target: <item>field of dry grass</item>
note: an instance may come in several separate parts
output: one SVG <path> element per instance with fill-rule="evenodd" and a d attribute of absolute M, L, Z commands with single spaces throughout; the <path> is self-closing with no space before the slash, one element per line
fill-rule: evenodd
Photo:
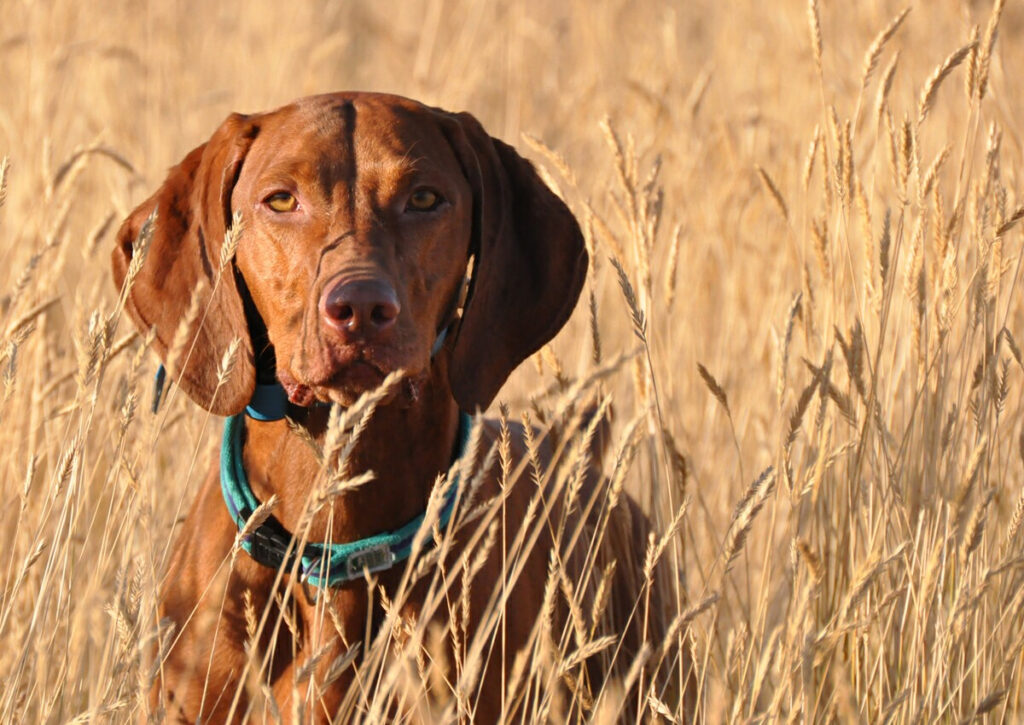
<path fill-rule="evenodd" d="M 580 308 L 556 343 L 521 368 L 501 393 L 514 418 L 550 419 L 579 381 L 623 358 L 589 387 L 612 397 L 616 426 L 605 468 L 652 511 L 668 535 L 663 556 L 686 566 L 685 591 L 664 623 L 688 623 L 706 721 L 1016 722 L 1024 716 L 1024 299 L 1022 293 L 1024 96 L 1013 68 L 1024 67 L 1024 8 L 997 0 L 902 0 L 661 3 L 653 0 L 516 4 L 478 0 L 331 3 L 79 2 L 6 0 L 0 39 L 0 369 L 0 722 L 126 722 L 143 714 L 153 668 L 144 653 L 160 637 L 152 603 L 173 527 L 217 447 L 219 423 L 178 395 L 155 417 L 147 410 L 155 359 L 118 309 L 108 264 L 113 231 L 128 212 L 231 111 L 258 111 L 316 92 L 344 89 L 388 90 L 475 116 L 535 160 L 584 225 L 594 262 Z M 577 631 L 525 661 L 523 722 L 543 715 L 610 721 L 618 710 L 615 686 L 558 700 L 546 685 L 608 649 Z M 373 721 L 396 699 L 415 697 L 416 667 L 376 683 L 347 714 Z M 670 693 L 650 686 L 639 695 L 644 719 L 671 722 L 681 714 Z M 471 683 L 455 683 L 444 713 L 464 720 Z M 650 642 L 650 652 L 679 652 L 674 641 Z M 254 711 L 274 720 L 273 702 Z"/>

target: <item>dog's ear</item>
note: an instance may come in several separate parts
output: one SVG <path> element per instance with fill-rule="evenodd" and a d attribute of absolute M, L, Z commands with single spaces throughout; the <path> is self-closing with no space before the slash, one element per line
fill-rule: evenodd
<path fill-rule="evenodd" d="M 125 307 L 142 332 L 155 327 L 155 348 L 179 384 L 194 401 L 215 414 L 230 415 L 241 411 L 251 398 L 255 384 L 253 350 L 232 263 L 221 265 L 221 251 L 231 220 L 230 197 L 247 152 L 259 129 L 253 118 L 235 114 L 229 117 L 206 143 L 190 152 L 171 172 L 158 191 L 132 212 L 119 230 L 112 256 L 114 280 L 120 290 L 126 281 L 140 231 L 155 210 L 155 224 L 142 264 L 130 282 Z M 218 385 L 218 366 L 226 349 L 236 338 L 241 340 L 236 361 L 228 378 Z M 171 350 L 178 330 L 192 307 L 194 319 Z"/>
<path fill-rule="evenodd" d="M 474 196 L 472 253 L 476 255 L 472 285 L 457 335 L 449 367 L 449 381 L 456 401 L 466 411 L 486 408 L 514 369 L 555 335 L 569 318 L 585 281 L 588 256 L 579 224 L 564 202 L 547 187 L 530 162 L 520 156 L 511 146 L 489 136 L 472 116 L 464 113 L 448 116 L 455 121 L 445 125 L 445 131 L 472 186 Z"/>

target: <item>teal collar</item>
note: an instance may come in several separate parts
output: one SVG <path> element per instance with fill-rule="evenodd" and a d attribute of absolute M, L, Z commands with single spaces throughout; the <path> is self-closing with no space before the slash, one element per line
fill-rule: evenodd
<path fill-rule="evenodd" d="M 290 567 L 298 561 L 298 572 L 303 581 L 320 588 L 334 587 L 362 577 L 365 571 L 374 572 L 387 569 L 410 556 L 414 538 L 424 522 L 425 512 L 395 531 L 379 534 L 346 544 L 307 543 L 299 553 L 292 534 L 273 516 L 242 540 L 241 546 L 257 562 L 276 569 L 284 564 Z M 220 464 L 220 477 L 222 493 L 229 512 L 240 531 L 260 504 L 251 488 L 242 462 L 242 442 L 245 414 L 239 414 L 226 419 L 223 433 Z M 452 515 L 459 484 L 457 477 L 448 487 L 437 525 L 443 531 Z M 460 412 L 457 442 L 453 460 L 459 459 L 465 451 L 473 419 L 465 412 Z"/>

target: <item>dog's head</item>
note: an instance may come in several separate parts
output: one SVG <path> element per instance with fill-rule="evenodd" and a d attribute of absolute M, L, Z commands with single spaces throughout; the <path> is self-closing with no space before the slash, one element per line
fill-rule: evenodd
<path fill-rule="evenodd" d="M 405 369 L 413 382 L 428 377 L 437 336 L 453 325 L 438 355 L 447 363 L 451 392 L 462 409 L 487 407 L 513 369 L 557 333 L 572 312 L 584 280 L 588 260 L 580 230 L 570 211 L 511 147 L 490 137 L 469 114 L 453 114 L 389 95 L 345 93 L 308 98 L 263 115 L 231 115 L 210 138 L 173 169 L 159 190 L 128 217 L 118 234 L 112 260 L 116 284 L 123 286 L 139 231 L 155 209 L 157 216 L 147 254 L 131 286 L 126 306 L 140 329 L 156 328 L 155 347 L 165 362 L 178 333 L 172 372 L 195 401 L 217 414 L 236 414 L 248 403 L 259 375 L 275 374 L 294 402 L 308 406 L 315 399 L 348 404 L 395 369 Z M 226 347 L 241 339 L 240 358 L 218 388 L 217 368 Z M 221 253 L 234 214 L 242 224 L 233 261 Z M 472 282 L 461 320 L 455 319 L 469 258 L 474 257 Z"/>

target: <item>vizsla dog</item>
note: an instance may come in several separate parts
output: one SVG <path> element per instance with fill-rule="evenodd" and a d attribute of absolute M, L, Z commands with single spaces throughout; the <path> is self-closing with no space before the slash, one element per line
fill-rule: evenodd
<path fill-rule="evenodd" d="M 261 677 L 287 716 L 298 672 L 323 682 L 332 661 L 379 626 L 383 611 L 368 595 L 368 577 L 391 597 L 402 579 L 410 536 L 423 516 L 439 473 L 448 471 L 466 436 L 467 414 L 486 409 L 511 371 L 556 334 L 574 309 L 589 261 L 575 217 L 513 148 L 489 136 L 471 115 L 450 113 L 391 95 L 343 93 L 306 98 L 269 113 L 230 116 L 207 142 L 189 153 L 154 194 L 132 213 L 118 234 L 112 265 L 118 286 L 133 276 L 125 307 L 141 330 L 155 329 L 154 347 L 165 361 L 190 306 L 198 311 L 170 374 L 194 401 L 216 415 L 230 416 L 221 463 L 207 478 L 179 532 L 161 595 L 160 615 L 175 623 L 174 643 L 164 657 L 153 700 L 176 722 L 221 722 L 246 718 L 246 601 L 254 612 L 274 611 L 281 600 L 272 594 L 281 567 L 280 592 L 292 587 L 294 628 L 264 628 L 259 646 L 272 653 Z M 308 440 L 323 441 L 332 406 L 350 406 L 398 369 L 406 373 L 396 391 L 380 403 L 347 460 L 350 475 L 373 471 L 373 480 L 338 497 L 312 517 L 305 552 L 293 538 L 322 467 Z M 483 723 L 513 714 L 499 693 L 521 647 L 530 640 L 541 607 L 552 543 L 539 537 L 510 588 L 501 640 L 491 648 L 472 718 Z M 469 637 L 503 575 L 501 546 L 488 552 L 471 591 Z M 504 493 L 491 472 L 481 485 L 480 498 L 505 495 L 506 522 L 521 522 L 537 486 L 525 475 Z M 353 683 L 352 667 L 314 694 L 310 717 L 330 720 Z M 224 574 L 237 535 L 259 504 L 277 495 L 273 516 L 245 538 L 245 549 Z M 343 638 L 321 652 L 332 624 L 314 611 L 320 587 L 328 594 Z M 617 568 L 639 570 L 647 534 L 639 533 L 635 552 Z M 402 603 L 402 616 L 418 617 L 423 597 L 417 590 Z M 241 219 L 236 250 L 223 251 L 233 217 Z M 237 355 L 226 378 L 221 360 L 233 344 Z M 145 255 L 137 240 L 155 211 Z M 512 439 L 513 455 L 523 455 L 522 429 Z M 481 449 L 497 439 L 497 426 L 489 425 Z M 439 524 L 442 528 L 453 505 L 448 498 Z M 636 616 L 622 627 L 636 629 Z"/>

